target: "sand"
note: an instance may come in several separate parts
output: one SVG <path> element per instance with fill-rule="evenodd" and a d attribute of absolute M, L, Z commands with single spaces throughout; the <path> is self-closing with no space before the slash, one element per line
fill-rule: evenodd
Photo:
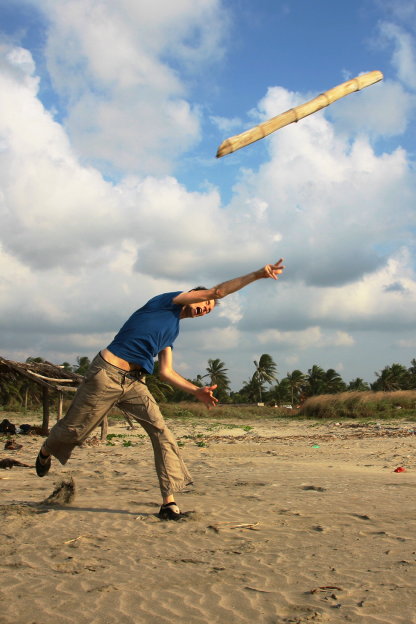
<path fill-rule="evenodd" d="M 54 462 L 49 475 L 39 480 L 33 469 L 17 466 L 0 472 L 1 569 L 0 620 L 3 624 L 54 624 L 58 622 L 84 624 L 222 623 L 313 624 L 350 622 L 354 624 L 416 624 L 416 494 L 415 423 L 394 422 L 369 425 L 280 421 L 253 421 L 232 427 L 229 423 L 216 424 L 212 421 L 187 423 L 169 420 L 196 483 L 176 498 L 183 511 L 189 512 L 185 521 L 161 522 L 156 515 L 160 502 L 150 443 L 140 428 L 131 431 L 124 423 L 109 427 L 114 446 L 92 444 L 76 451 L 66 468 Z M 33 465 L 41 438 L 17 435 L 21 450 L 1 450 L 0 455 Z M 60 483 L 73 477 L 76 493 L 71 503 L 42 504 Z M 393 472 L 400 465 L 405 472 Z"/>

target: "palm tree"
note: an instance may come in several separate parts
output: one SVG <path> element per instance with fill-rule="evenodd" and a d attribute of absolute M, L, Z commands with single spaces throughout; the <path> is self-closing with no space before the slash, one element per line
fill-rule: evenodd
<path fill-rule="evenodd" d="M 394 363 L 390 366 L 386 366 L 380 373 L 375 373 L 378 379 L 376 381 L 372 386 L 372 390 L 393 391 L 403 389 L 407 389 L 411 381 L 409 371 L 401 364 Z"/>
<path fill-rule="evenodd" d="M 256 402 L 258 395 L 258 384 L 256 380 L 253 376 L 249 381 L 243 382 L 243 386 L 238 394 L 245 400 L 249 402 Z"/>
<path fill-rule="evenodd" d="M 271 398 L 279 405 L 285 404 L 289 403 L 292 396 L 292 407 L 293 405 L 293 392 L 287 377 L 285 377 L 272 388 L 271 394 Z"/>
<path fill-rule="evenodd" d="M 202 377 L 209 377 L 211 385 L 216 384 L 220 388 L 224 390 L 229 390 L 230 381 L 227 375 L 228 369 L 225 368 L 225 363 L 218 358 L 216 359 L 208 359 L 208 367 L 206 368 L 207 374 Z"/>
<path fill-rule="evenodd" d="M 349 391 L 357 391 L 361 392 L 364 391 L 368 391 L 371 389 L 370 388 L 369 384 L 362 379 L 357 377 L 349 383 L 348 388 Z"/>
<path fill-rule="evenodd" d="M 313 365 L 311 369 L 308 370 L 307 383 L 308 384 L 307 391 L 308 396 L 313 396 L 325 393 L 324 387 L 325 383 L 325 371 L 321 367 L 317 365 Z"/>
<path fill-rule="evenodd" d="M 293 408 L 296 399 L 297 404 L 298 403 L 302 389 L 303 389 L 306 383 L 306 377 L 300 370 L 296 369 L 291 373 L 287 373 L 286 377 L 288 385 L 290 389 L 291 397 L 291 404 Z"/>
<path fill-rule="evenodd" d="M 209 377 L 211 385 L 217 385 L 216 395 L 220 402 L 228 401 L 228 392 L 230 388 L 230 381 L 227 374 L 228 369 L 226 368 L 224 363 L 218 358 L 208 360 L 208 367 L 206 368 L 207 374 L 203 376 L 199 376 L 199 378 Z"/>
<path fill-rule="evenodd" d="M 346 388 L 346 386 L 340 375 L 333 369 L 328 369 L 325 374 L 324 379 L 324 387 L 325 393 L 333 394 L 344 391 Z"/>
<path fill-rule="evenodd" d="M 260 403 L 262 400 L 262 386 L 264 382 L 270 384 L 274 381 L 277 381 L 277 366 L 274 361 L 272 357 L 268 354 L 262 354 L 258 362 L 254 360 L 254 363 L 256 370 L 253 376 L 253 380 L 257 382 L 258 386 Z"/>

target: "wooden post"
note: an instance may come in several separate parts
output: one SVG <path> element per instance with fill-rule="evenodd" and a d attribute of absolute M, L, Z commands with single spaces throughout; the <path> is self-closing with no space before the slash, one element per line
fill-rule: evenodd
<path fill-rule="evenodd" d="M 129 425 L 129 427 L 127 428 L 134 429 L 136 428 L 134 424 L 132 419 L 131 418 L 128 413 L 123 410 L 122 409 L 125 418 L 127 421 Z"/>
<path fill-rule="evenodd" d="M 105 441 L 107 436 L 108 428 L 108 416 L 105 416 L 101 424 L 101 441 Z"/>
<path fill-rule="evenodd" d="M 29 388 L 26 384 L 24 391 L 24 411 L 26 414 L 27 410 L 28 404 L 28 398 Z"/>
<path fill-rule="evenodd" d="M 59 391 L 58 394 L 58 401 L 57 418 L 57 422 L 62 418 L 63 406 L 63 392 Z"/>
<path fill-rule="evenodd" d="M 44 435 L 48 435 L 49 429 L 49 390 L 45 385 L 42 389 L 43 408 L 43 412 L 42 433 Z"/>

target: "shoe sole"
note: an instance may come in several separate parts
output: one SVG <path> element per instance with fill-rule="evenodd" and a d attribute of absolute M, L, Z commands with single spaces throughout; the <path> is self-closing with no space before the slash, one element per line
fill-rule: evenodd
<path fill-rule="evenodd" d="M 51 458 L 49 457 L 46 463 L 42 464 L 40 461 L 39 454 L 38 454 L 35 465 L 36 471 L 36 473 L 38 477 L 42 477 L 46 475 L 48 473 L 51 466 Z"/>

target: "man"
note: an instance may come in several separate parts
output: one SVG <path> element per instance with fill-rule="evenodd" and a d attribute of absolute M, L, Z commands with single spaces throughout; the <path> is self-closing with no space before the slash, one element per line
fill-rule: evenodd
<path fill-rule="evenodd" d="M 79 446 L 102 421 L 111 408 L 116 405 L 140 423 L 150 437 L 153 446 L 155 465 L 163 500 L 158 516 L 164 520 L 177 520 L 183 517 L 174 499 L 174 494 L 193 481 L 182 459 L 176 442 L 167 426 L 155 401 L 145 385 L 145 375 L 153 373 L 153 359 L 158 356 L 160 377 L 166 382 L 194 396 L 209 408 L 216 405 L 217 401 L 213 393 L 217 385 L 199 387 L 182 377 L 173 369 L 172 346 L 178 334 L 180 319 L 201 317 L 211 312 L 217 301 L 257 280 L 267 278 L 278 279 L 284 268 L 281 258 L 277 263 L 268 265 L 247 275 L 230 280 L 209 289 L 199 287 L 188 292 L 171 292 L 154 297 L 131 316 L 110 344 L 95 357 L 64 418 L 56 423 L 40 450 L 36 462 L 36 472 L 41 478 L 47 474 L 51 465 L 51 456 L 55 457 L 64 465 L 68 460 L 75 446 Z"/>

